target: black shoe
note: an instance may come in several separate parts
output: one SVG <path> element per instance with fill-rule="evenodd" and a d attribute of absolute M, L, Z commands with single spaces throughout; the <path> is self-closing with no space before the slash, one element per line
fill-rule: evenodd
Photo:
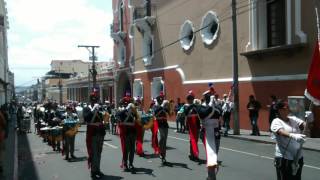
<path fill-rule="evenodd" d="M 130 171 L 129 170 L 128 165 L 126 164 L 123 165 L 123 170 L 126 172 Z"/>
<path fill-rule="evenodd" d="M 91 177 L 95 179 L 99 179 L 103 177 L 101 176 L 103 175 L 99 174 L 99 172 L 91 172 Z"/>
<path fill-rule="evenodd" d="M 99 172 L 95 173 L 102 177 L 105 176 L 104 173 L 103 174 L 100 170 Z"/>
<path fill-rule="evenodd" d="M 195 157 L 196 156 L 190 155 L 188 156 L 191 161 L 195 161 Z"/>
<path fill-rule="evenodd" d="M 69 156 L 67 156 L 63 159 L 69 161 L 70 161 L 70 160 Z"/>
<path fill-rule="evenodd" d="M 161 161 L 162 161 L 162 165 L 166 165 L 167 163 L 166 159 L 164 158 L 162 158 Z"/>
<path fill-rule="evenodd" d="M 136 173 L 135 168 L 132 164 L 130 166 L 129 164 L 129 169 L 133 175 L 134 174 Z"/>
<path fill-rule="evenodd" d="M 72 160 L 73 159 L 77 159 L 77 157 L 73 155 L 71 155 Z"/>

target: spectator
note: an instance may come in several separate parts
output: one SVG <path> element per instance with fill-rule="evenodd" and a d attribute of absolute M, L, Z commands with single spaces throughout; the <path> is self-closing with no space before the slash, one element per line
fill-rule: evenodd
<path fill-rule="evenodd" d="M 273 120 L 274 119 L 278 116 L 278 110 L 276 105 L 277 103 L 277 97 L 275 95 L 271 95 L 270 97 L 271 101 L 271 105 L 266 106 L 269 108 L 269 118 L 270 128 Z"/>
<path fill-rule="evenodd" d="M 178 112 L 181 108 L 183 105 L 183 103 L 181 103 L 181 99 L 179 98 L 177 98 L 177 103 L 174 108 L 175 113 L 176 117 L 176 132 L 181 132 L 182 130 L 182 126 L 183 126 L 181 122 L 181 117 L 179 113 L 178 115 Z M 179 127 L 180 125 L 180 129 Z"/>
<path fill-rule="evenodd" d="M 6 131 L 7 121 L 3 112 L 3 108 L 1 106 L 0 113 L 0 174 L 4 173 L 3 172 L 3 155 L 4 147 L 6 135 L 7 134 Z"/>
<path fill-rule="evenodd" d="M 300 119 L 295 116 L 289 116 L 289 110 L 286 102 L 279 102 L 277 105 L 279 113 L 279 116 L 272 121 L 271 127 L 271 131 L 274 133 L 276 141 L 275 156 L 275 164 L 277 176 L 277 180 L 301 180 L 301 176 L 303 164 L 302 145 L 305 140 L 305 135 L 301 134 L 306 124 L 303 120 Z"/>
<path fill-rule="evenodd" d="M 260 101 L 259 103 L 252 94 L 249 97 L 249 101 L 247 105 L 247 109 L 249 110 L 249 116 L 252 127 L 252 133 L 249 135 L 260 136 L 259 128 L 258 127 L 258 123 L 259 111 L 261 107 Z"/>
<path fill-rule="evenodd" d="M 230 129 L 230 118 L 233 107 L 233 103 L 230 100 L 227 94 L 224 94 L 223 97 L 222 115 L 223 119 L 223 127 L 225 128 L 224 132 L 224 136 L 228 136 L 228 132 Z"/>

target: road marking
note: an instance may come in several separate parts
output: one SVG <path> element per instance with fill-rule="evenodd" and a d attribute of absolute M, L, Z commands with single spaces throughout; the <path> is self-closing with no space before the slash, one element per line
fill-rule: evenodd
<path fill-rule="evenodd" d="M 181 140 L 182 141 L 189 142 L 189 140 L 184 139 L 172 136 L 167 136 L 173 139 Z"/>
<path fill-rule="evenodd" d="M 223 147 L 219 147 L 222 149 L 230 151 L 239 153 L 244 154 L 251 156 L 263 158 L 263 159 L 274 160 L 274 158 L 266 156 L 264 156 L 253 153 L 246 152 L 232 149 Z M 190 141 L 185 139 L 172 136 L 167 136 L 170 138 L 183 141 L 188 142 Z M 320 167 L 313 166 L 305 164 L 304 163 L 304 167 L 307 167 L 313 169 L 320 170 Z"/>
<path fill-rule="evenodd" d="M 308 167 L 314 169 L 320 170 L 320 168 L 318 167 L 313 166 L 309 165 L 304 165 L 304 167 Z"/>
<path fill-rule="evenodd" d="M 104 145 L 106 145 L 114 149 L 118 149 L 118 147 L 113 145 L 106 142 L 104 142 Z"/>

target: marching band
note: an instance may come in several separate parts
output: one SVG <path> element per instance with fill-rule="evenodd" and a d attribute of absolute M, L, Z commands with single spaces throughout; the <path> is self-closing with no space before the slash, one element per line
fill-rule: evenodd
<path fill-rule="evenodd" d="M 108 107 L 102 106 L 98 104 L 99 97 L 94 91 L 90 96 L 90 105 L 83 107 L 82 114 L 84 121 L 87 125 L 86 138 L 86 144 L 88 155 L 88 165 L 91 170 L 91 176 L 97 180 L 105 175 L 101 171 L 100 166 L 104 137 L 106 133 L 107 124 L 116 123 L 116 130 L 119 134 L 122 153 L 122 157 L 121 168 L 125 171 L 135 173 L 134 160 L 134 155 L 145 156 L 143 148 L 143 144 L 145 131 L 150 129 L 152 146 L 155 155 L 159 157 L 163 166 L 167 165 L 166 155 L 168 132 L 169 125 L 168 120 L 173 111 L 173 106 L 165 97 L 164 93 L 160 92 L 158 96 L 152 102 L 148 110 L 144 111 L 140 98 L 133 99 L 128 91 L 119 103 L 119 108 L 113 111 Z M 198 142 L 199 138 L 203 141 L 206 154 L 206 161 L 209 180 L 216 179 L 216 174 L 218 171 L 218 154 L 220 142 L 220 118 L 223 112 L 222 106 L 215 95 L 214 89 L 211 86 L 209 90 L 203 93 L 203 100 L 196 99 L 195 94 L 191 91 L 188 92 L 186 98 L 187 103 L 180 108 L 177 113 L 182 114 L 185 119 L 184 121 L 189 132 L 190 144 L 190 151 L 189 158 L 191 161 L 200 162 Z M 36 133 L 42 137 L 44 142 L 48 143 L 52 147 L 54 151 L 61 151 L 66 160 L 70 161 L 77 158 L 74 154 L 76 135 L 81 124 L 74 104 L 70 104 L 63 107 L 50 102 L 44 105 L 38 105 L 35 109 L 34 116 Z M 158 131 L 160 139 L 158 141 Z"/>

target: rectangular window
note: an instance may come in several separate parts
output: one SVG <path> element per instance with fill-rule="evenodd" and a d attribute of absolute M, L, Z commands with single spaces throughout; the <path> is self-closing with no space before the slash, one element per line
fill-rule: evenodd
<path fill-rule="evenodd" d="M 4 16 L 0 16 L 0 26 L 4 26 L 5 22 L 5 20 Z"/>
<path fill-rule="evenodd" d="M 138 79 L 134 80 L 133 85 L 133 97 L 136 98 L 138 97 L 143 98 L 143 85 L 141 80 L 136 80 Z"/>
<path fill-rule="evenodd" d="M 286 43 L 286 5 L 285 0 L 273 0 L 267 4 L 267 29 L 268 47 L 272 47 L 276 46 L 285 45 Z"/>
<path fill-rule="evenodd" d="M 135 20 L 138 19 L 144 18 L 146 15 L 146 8 L 135 8 L 134 13 L 134 18 Z"/>
<path fill-rule="evenodd" d="M 146 14 L 147 16 L 151 16 L 151 0 L 146 0 Z"/>

